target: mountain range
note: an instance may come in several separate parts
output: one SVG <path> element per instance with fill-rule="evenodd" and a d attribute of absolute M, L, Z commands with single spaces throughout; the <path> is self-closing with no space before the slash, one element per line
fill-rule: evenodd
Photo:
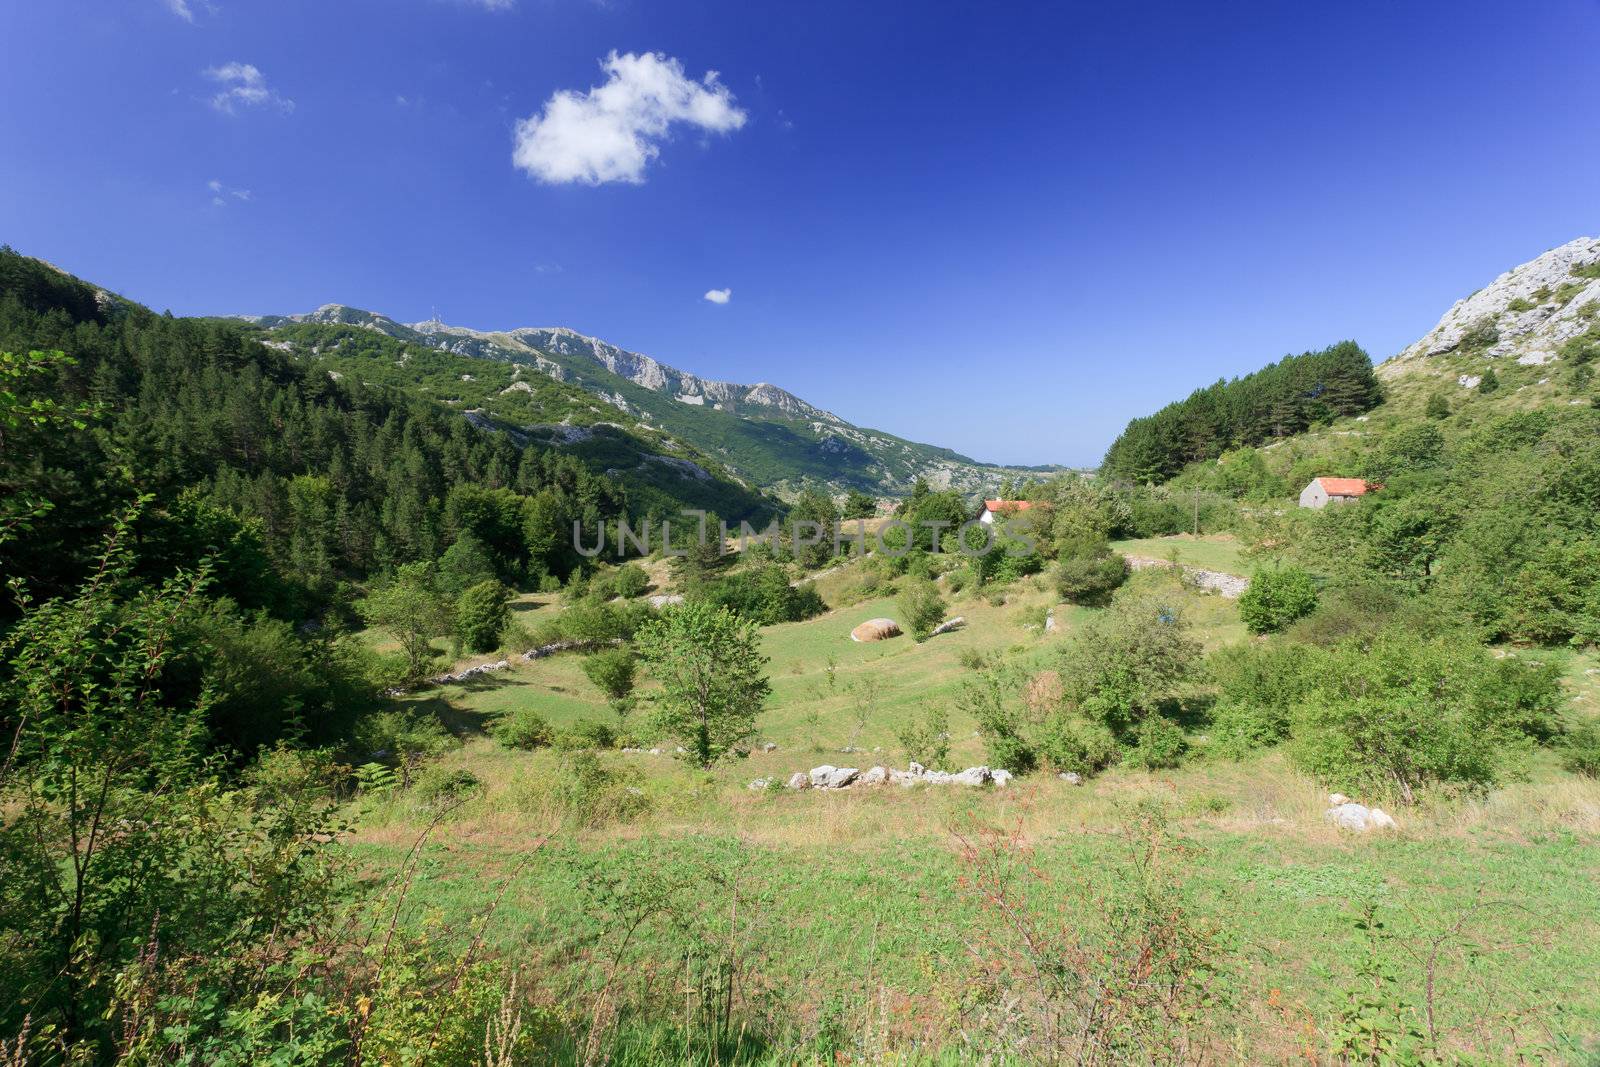
<path fill-rule="evenodd" d="M 937 489 L 951 488 L 974 495 L 993 490 L 1003 478 L 1066 469 L 1048 466 L 1026 468 L 985 464 L 946 448 L 909 441 L 883 431 L 859 427 L 775 385 L 763 382 L 748 385 L 707 379 L 564 327 L 529 327 L 485 332 L 432 320 L 409 325 L 373 312 L 336 303 L 299 315 L 240 316 L 270 335 L 269 344 L 327 361 L 334 373 L 350 338 L 336 330 L 351 327 L 388 337 L 404 347 L 399 357 L 410 363 L 423 352 L 456 358 L 448 374 L 432 363 L 436 399 L 462 407 L 469 417 L 558 448 L 583 446 L 597 429 L 611 426 L 689 446 L 722 466 L 745 485 L 791 498 L 806 482 L 819 483 L 836 494 L 855 489 L 880 497 L 901 496 L 921 478 Z M 590 396 L 586 411 L 575 411 L 567 393 L 553 406 L 526 403 L 532 395 L 551 392 L 534 386 L 534 377 L 578 387 Z M 512 370 L 512 379 L 495 395 L 467 387 L 493 365 Z M 524 393 L 515 406 L 504 401 L 511 393 Z"/>

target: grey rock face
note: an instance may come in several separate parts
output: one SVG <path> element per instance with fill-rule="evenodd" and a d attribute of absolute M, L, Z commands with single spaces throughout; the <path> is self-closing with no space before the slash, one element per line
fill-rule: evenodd
<path fill-rule="evenodd" d="M 1528 362 L 1545 362 L 1567 340 L 1588 328 L 1580 312 L 1591 301 L 1600 300 L 1600 281 L 1572 273 L 1600 261 L 1600 238 L 1582 237 L 1549 251 L 1500 275 L 1490 284 L 1454 304 L 1427 334 L 1378 368 L 1379 377 L 1391 378 L 1405 371 L 1405 365 L 1416 359 L 1455 351 L 1479 323 L 1492 323 L 1500 338 L 1484 353 L 1492 358 L 1515 357 L 1520 361 L 1537 353 L 1542 357 Z"/>

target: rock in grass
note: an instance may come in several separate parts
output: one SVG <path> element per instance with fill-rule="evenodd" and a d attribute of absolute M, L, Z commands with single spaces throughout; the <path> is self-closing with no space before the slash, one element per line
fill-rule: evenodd
<path fill-rule="evenodd" d="M 993 783 L 997 786 L 1005 786 L 1011 781 L 1014 776 L 1008 771 L 1001 769 L 997 769 L 990 772 Z"/>
<path fill-rule="evenodd" d="M 831 765 L 822 765 L 811 770 L 809 776 L 812 787 L 832 789 L 845 788 L 854 782 L 860 773 L 859 768 L 847 767 L 835 767 Z"/>
<path fill-rule="evenodd" d="M 807 772 L 801 771 L 797 771 L 791 776 L 786 784 L 787 788 L 794 790 L 803 790 L 811 787 L 811 779 Z"/>
<path fill-rule="evenodd" d="M 747 788 L 752 791 L 764 791 L 771 786 L 773 779 L 769 777 L 761 777 L 751 781 Z"/>
<path fill-rule="evenodd" d="M 1336 807 L 1349 803 L 1349 798 L 1342 794 L 1338 793 L 1334 793 L 1329 796 L 1328 801 L 1331 806 Z"/>
<path fill-rule="evenodd" d="M 930 636 L 938 636 L 955 630 L 965 625 L 965 619 L 961 616 L 957 616 L 941 623 L 931 631 Z"/>
<path fill-rule="evenodd" d="M 1075 772 L 1063 772 L 1058 775 L 1059 779 L 1070 785 L 1076 786 L 1081 785 L 1083 780 L 1081 775 Z"/>
<path fill-rule="evenodd" d="M 881 766 L 876 766 L 863 773 L 858 780 L 861 785 L 873 785 L 880 784 L 888 780 L 889 774 L 888 770 Z"/>
<path fill-rule="evenodd" d="M 902 631 L 898 625 L 893 619 L 885 618 L 876 618 L 864 622 L 856 626 L 850 633 L 852 641 L 859 642 L 870 642 L 884 640 L 900 635 Z"/>
<path fill-rule="evenodd" d="M 988 767 L 972 767 L 953 775 L 951 780 L 959 784 L 975 787 L 988 784 L 992 781 L 992 773 Z"/>
<path fill-rule="evenodd" d="M 761 746 L 762 752 L 770 752 L 775 751 L 778 747 L 775 743 L 768 741 Z"/>
<path fill-rule="evenodd" d="M 1398 828 L 1395 820 L 1380 809 L 1367 807 L 1358 803 L 1347 802 L 1328 809 L 1325 817 L 1337 827 L 1355 832 L 1365 832 Z"/>

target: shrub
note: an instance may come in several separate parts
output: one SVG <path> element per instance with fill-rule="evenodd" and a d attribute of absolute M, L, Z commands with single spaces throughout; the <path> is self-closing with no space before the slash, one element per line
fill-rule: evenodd
<path fill-rule="evenodd" d="M 1015 668 L 985 665 L 963 682 L 957 698 L 959 706 L 974 719 L 987 751 L 990 765 L 1021 774 L 1031 770 L 1038 764 L 1039 752 L 1020 698 L 1023 677 Z"/>
<path fill-rule="evenodd" d="M 454 746 L 456 741 L 435 717 L 420 712 L 395 710 L 380 712 L 367 716 L 357 723 L 355 733 L 356 756 L 365 763 L 368 758 L 388 762 L 402 768 L 402 779 L 408 782 L 411 768 L 424 759 L 438 755 Z"/>
<path fill-rule="evenodd" d="M 439 809 L 450 807 L 465 800 L 483 788 L 483 783 L 476 775 L 465 769 L 448 770 L 438 767 L 429 767 L 417 777 L 413 790 L 416 799 L 429 808 Z"/>
<path fill-rule="evenodd" d="M 1289 736 L 1292 708 L 1317 684 L 1321 658 L 1316 649 L 1285 641 L 1262 644 L 1241 644 L 1218 650 L 1207 659 L 1205 667 L 1220 691 L 1212 711 L 1211 750 L 1226 757 L 1241 758 L 1251 751 L 1277 744 Z"/>
<path fill-rule="evenodd" d="M 940 706 L 930 706 L 922 717 L 907 724 L 897 734 L 908 759 L 931 768 L 941 767 L 949 756 L 949 714 Z"/>
<path fill-rule="evenodd" d="M 1477 392 L 1482 395 L 1488 395 L 1497 391 L 1500 385 L 1498 377 L 1493 368 L 1487 368 L 1482 376 L 1477 386 Z"/>
<path fill-rule="evenodd" d="M 1257 572 L 1239 601 L 1240 614 L 1247 628 L 1254 634 L 1276 633 L 1309 613 L 1316 607 L 1317 595 L 1315 583 L 1309 573 L 1296 567 L 1286 566 L 1276 569 Z"/>
<path fill-rule="evenodd" d="M 898 607 L 909 633 L 918 642 L 925 641 L 944 618 L 946 605 L 933 582 L 925 578 L 910 578 L 905 581 L 898 599 Z"/>
<path fill-rule="evenodd" d="M 625 639 L 631 636 L 640 624 L 653 614 L 645 604 L 625 605 L 584 600 L 567 607 L 558 617 L 560 636 L 566 640 L 595 643 Z"/>
<path fill-rule="evenodd" d="M 692 594 L 692 598 L 730 611 L 759 625 L 771 625 L 784 622 L 801 621 L 827 610 L 812 582 L 806 582 L 791 587 L 787 570 L 779 564 L 764 564 L 756 567 L 702 583 Z"/>
<path fill-rule="evenodd" d="M 630 769 L 613 767 L 594 751 L 585 749 L 575 751 L 563 758 L 556 780 L 555 797 L 570 823 L 592 827 L 630 819 L 647 810 L 648 803 L 644 794 L 635 784 L 637 777 Z"/>
<path fill-rule="evenodd" d="M 461 594 L 456 606 L 456 622 L 458 635 L 469 650 L 479 653 L 491 651 L 499 645 L 501 635 L 509 621 L 509 609 L 510 591 L 497 580 L 491 579 L 472 586 Z"/>
<path fill-rule="evenodd" d="M 1182 730 L 1175 722 L 1161 714 L 1148 715 L 1138 724 L 1133 733 L 1134 743 L 1123 756 L 1123 762 L 1131 766 L 1149 770 L 1177 767 L 1187 746 Z"/>
<path fill-rule="evenodd" d="M 1508 701 L 1505 681 L 1484 681 L 1491 661 L 1481 649 L 1448 639 L 1427 639 L 1391 630 L 1369 644 L 1352 642 L 1340 647 L 1329 658 L 1313 691 L 1294 709 L 1290 752 L 1295 764 L 1333 786 L 1374 796 L 1390 796 L 1410 804 L 1420 790 L 1436 785 L 1483 788 L 1518 774 L 1529 744 L 1527 721 L 1539 700 L 1524 695 Z"/>
<path fill-rule="evenodd" d="M 614 596 L 630 599 L 643 595 L 650 587 L 649 577 L 642 567 L 635 563 L 627 563 L 617 569 L 610 577 L 610 590 Z"/>
<path fill-rule="evenodd" d="M 1460 347 L 1465 350 L 1480 351 L 1493 346 L 1500 340 L 1500 334 L 1492 316 L 1484 316 L 1473 323 L 1464 333 L 1460 342 Z"/>
<path fill-rule="evenodd" d="M 960 666 L 971 671 L 979 671 L 989 665 L 989 658 L 983 651 L 973 648 L 961 648 L 957 654 L 957 659 Z"/>
<path fill-rule="evenodd" d="M 1498 726 L 1540 741 L 1549 741 L 1559 733 L 1562 700 L 1561 671 L 1555 663 L 1510 655 L 1489 660 L 1478 677 L 1471 693 L 1472 702 Z"/>
<path fill-rule="evenodd" d="M 553 744 L 555 748 L 565 751 L 608 749 L 614 747 L 616 740 L 615 730 L 608 724 L 594 720 L 579 720 L 554 735 Z"/>
<path fill-rule="evenodd" d="M 631 693 L 635 685 L 636 661 L 632 650 L 624 647 L 595 651 L 583 660 L 584 673 L 592 683 L 612 700 L 621 700 Z"/>
<path fill-rule="evenodd" d="M 1600 779 L 1600 723 L 1589 721 L 1571 730 L 1566 737 L 1562 757 L 1562 765 L 1570 772 Z"/>
<path fill-rule="evenodd" d="M 1064 601 L 1076 604 L 1100 606 L 1108 602 L 1115 591 L 1127 580 L 1128 568 L 1125 558 L 1119 554 L 1101 552 L 1064 556 L 1057 564 L 1055 576 L 1057 592 Z"/>
<path fill-rule="evenodd" d="M 1039 753 L 1052 770 L 1090 775 L 1116 762 L 1121 757 L 1121 750 L 1114 735 L 1103 725 L 1074 720 L 1067 715 L 1056 715 L 1046 722 L 1039 733 Z"/>
<path fill-rule="evenodd" d="M 507 747 L 524 750 L 530 750 L 551 745 L 552 731 L 546 719 L 534 709 L 527 707 L 519 707 L 501 716 L 491 727 L 491 732 L 498 742 Z"/>
<path fill-rule="evenodd" d="M 1170 696 L 1176 685 L 1187 677 L 1199 659 L 1201 648 L 1189 635 L 1181 610 L 1156 596 L 1146 595 L 1120 599 L 1080 627 L 1062 647 L 1060 669 L 1069 705 L 1090 720 L 1104 725 L 1122 738 L 1145 716 L 1156 713 L 1160 702 Z"/>

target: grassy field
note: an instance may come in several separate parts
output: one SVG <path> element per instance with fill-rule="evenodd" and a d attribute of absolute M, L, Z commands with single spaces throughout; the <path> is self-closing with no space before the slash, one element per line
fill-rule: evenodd
<path fill-rule="evenodd" d="M 1186 534 L 1173 536 L 1123 540 L 1112 542 L 1112 550 L 1124 554 L 1164 560 L 1175 558 L 1181 564 L 1234 575 L 1248 576 L 1254 568 L 1240 556 L 1241 546 L 1233 534 L 1203 535 L 1199 538 Z"/>
<path fill-rule="evenodd" d="M 560 752 L 505 750 L 483 732 L 499 714 L 533 706 L 555 724 L 614 716 L 569 654 L 403 700 L 439 714 L 464 740 L 440 762 L 439 772 L 470 771 L 484 787 L 425 835 L 437 812 L 409 794 L 354 802 L 353 853 L 376 874 L 395 870 L 422 839 L 406 917 L 489 915 L 482 936 L 524 967 L 550 1005 L 595 1004 L 616 967 L 636 978 L 684 968 L 690 929 L 741 959 L 741 1009 L 783 1023 L 796 1050 L 833 1048 L 834 1034 L 857 1060 L 872 1060 L 872 1048 L 960 1048 L 972 982 L 983 974 L 995 907 L 973 890 L 967 843 L 998 827 L 1025 845 L 1028 891 L 1069 929 L 1089 928 L 1113 908 L 1130 812 L 1153 806 L 1170 819 L 1171 851 L 1187 903 L 1216 932 L 1218 1009 L 1208 1028 L 1216 1057 L 1255 1063 L 1323 1056 L 1353 995 L 1377 984 L 1405 1027 L 1424 1028 L 1430 1002 L 1439 1045 L 1450 1059 L 1584 1061 L 1600 1049 L 1600 783 L 1571 777 L 1543 756 L 1528 780 L 1477 798 L 1441 800 L 1401 813 L 1399 833 L 1355 838 L 1325 824 L 1326 795 L 1274 753 L 1243 763 L 1206 758 L 1204 735 L 1190 737 L 1199 754 L 1176 771 L 1150 773 L 1116 768 L 1080 787 L 1039 775 L 993 790 L 888 787 L 835 793 L 747 789 L 749 781 L 825 764 L 905 766 L 896 731 L 932 702 L 948 704 L 964 673 L 962 653 L 1003 651 L 1048 668 L 1085 609 L 1056 606 L 1061 632 L 1046 634 L 1037 623 L 1054 599 L 1040 580 L 1020 582 L 999 603 L 968 593 L 950 605 L 967 626 L 926 642 L 851 643 L 855 623 L 895 612 L 893 600 L 872 600 L 764 631 L 773 691 L 759 734 L 778 746 L 703 772 L 665 755 L 602 753 L 623 805 L 601 818 L 576 820 L 561 783 L 572 771 Z M 1245 639 L 1234 603 L 1183 589 L 1170 574 L 1138 577 L 1181 603 L 1208 647 Z M 1575 715 L 1600 714 L 1595 656 L 1569 654 L 1566 675 Z M 1172 539 L 1185 563 L 1239 573 L 1230 541 Z M 952 713 L 952 767 L 985 762 L 972 722 Z M 560 610 L 551 597 L 526 597 L 517 606 L 526 621 Z M 1359 925 L 1368 908 L 1384 926 L 1373 942 Z M 1386 978 L 1361 968 L 1370 956 Z"/>

